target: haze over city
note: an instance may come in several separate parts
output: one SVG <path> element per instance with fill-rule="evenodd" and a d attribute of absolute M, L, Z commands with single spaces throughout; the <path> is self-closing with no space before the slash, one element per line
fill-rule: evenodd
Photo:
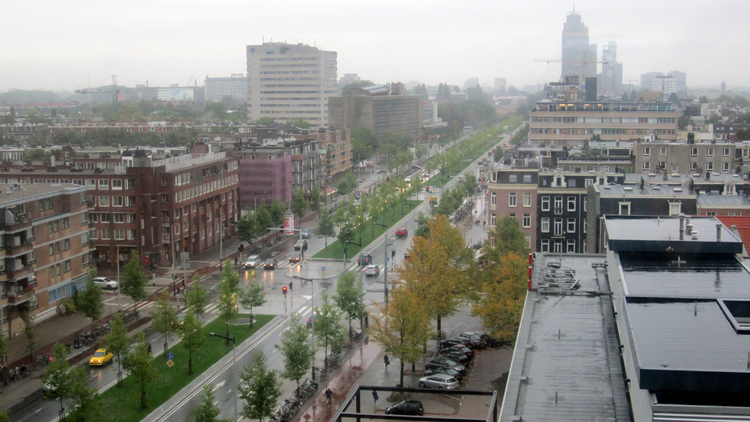
<path fill-rule="evenodd" d="M 526 2 L 359 2 L 245 2 L 226 0 L 211 2 L 149 2 L 138 0 L 128 3 L 62 2 L 15 2 L 4 10 L 5 47 L 0 59 L 0 92 L 12 89 L 68 90 L 111 83 L 111 75 L 118 75 L 118 83 L 129 86 L 146 83 L 155 86 L 202 84 L 206 76 L 215 77 L 246 72 L 245 45 L 272 41 L 300 42 L 338 53 L 338 77 L 350 72 L 378 83 L 416 80 L 429 84 L 448 83 L 457 84 L 476 76 L 483 85 L 500 76 L 516 87 L 540 84 L 560 78 L 560 63 L 534 63 L 534 59 L 560 58 L 560 36 L 567 14 L 575 8 L 588 28 L 591 41 L 601 47 L 611 40 L 618 43 L 618 61 L 623 62 L 623 82 L 637 81 L 643 72 L 679 70 L 687 73 L 689 86 L 710 85 L 749 85 L 745 71 L 749 59 L 741 53 L 750 31 L 743 21 L 750 11 L 750 3 L 740 0 L 721 0 L 708 4 L 694 0 L 675 2 L 619 1 L 613 2 L 579 1 L 573 3 L 545 0 Z"/>

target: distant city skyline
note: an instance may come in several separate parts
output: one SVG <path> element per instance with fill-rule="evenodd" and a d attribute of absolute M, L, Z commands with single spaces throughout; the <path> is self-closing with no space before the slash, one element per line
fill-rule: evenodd
<path fill-rule="evenodd" d="M 374 4 L 347 4 L 322 1 L 312 3 L 293 0 L 270 3 L 251 3 L 228 0 L 175 4 L 170 2 L 135 0 L 126 4 L 98 4 L 47 2 L 16 2 L 4 9 L 4 54 L 0 55 L 0 92 L 11 89 L 70 90 L 111 83 L 111 75 L 117 75 L 119 84 L 161 86 L 202 84 L 206 77 L 225 77 L 246 71 L 246 46 L 272 41 L 300 42 L 338 53 L 338 78 L 350 72 L 377 83 L 419 81 L 431 86 L 444 82 L 461 86 L 466 79 L 477 76 L 481 85 L 492 84 L 497 77 L 506 78 L 508 86 L 536 85 L 560 79 L 561 63 L 539 63 L 533 59 L 561 59 L 560 35 L 572 4 L 541 0 L 509 5 L 496 2 L 471 2 L 460 7 L 464 13 L 447 12 L 457 6 L 451 2 L 389 2 Z M 649 2 L 639 0 L 604 2 L 585 0 L 574 4 L 589 30 L 590 43 L 602 46 L 615 40 L 624 83 L 639 83 L 640 75 L 650 72 L 667 72 L 678 69 L 688 75 L 689 86 L 718 85 L 724 80 L 728 86 L 750 85 L 746 72 L 750 59 L 740 54 L 750 31 L 743 19 L 750 11 L 750 2 L 739 0 L 718 0 L 707 7 L 705 1 Z"/>

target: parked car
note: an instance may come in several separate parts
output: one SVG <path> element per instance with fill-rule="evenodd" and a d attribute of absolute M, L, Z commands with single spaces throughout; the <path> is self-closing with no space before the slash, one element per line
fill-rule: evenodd
<path fill-rule="evenodd" d="M 451 376 L 455 378 L 460 382 L 463 378 L 463 374 L 460 372 L 448 367 L 442 368 L 435 368 L 427 370 L 427 368 L 423 373 L 423 375 L 426 376 L 438 374 L 443 374 Z"/>
<path fill-rule="evenodd" d="M 411 415 L 424 416 L 424 407 L 420 401 L 412 400 L 405 400 L 387 408 L 385 412 L 386 414 L 403 415 Z"/>
<path fill-rule="evenodd" d="M 465 372 L 467 368 L 463 365 L 449 358 L 442 356 L 438 356 L 427 363 L 432 364 L 444 365 L 441 367 L 449 367 L 457 371 L 461 372 Z"/>
<path fill-rule="evenodd" d="M 46 394 L 54 394 L 60 388 L 70 372 L 72 368 L 70 368 L 65 370 L 65 372 L 54 372 L 43 382 L 42 387 L 42 391 Z"/>
<path fill-rule="evenodd" d="M 415 164 L 414 164 L 410 167 L 413 169 L 420 169 L 420 166 Z"/>
<path fill-rule="evenodd" d="M 118 284 L 116 281 L 107 279 L 106 277 L 96 277 L 93 281 L 95 285 L 105 290 L 117 290 L 118 286 Z"/>
<path fill-rule="evenodd" d="M 288 260 L 290 264 L 299 263 L 301 260 L 301 255 L 296 253 L 294 254 L 292 254 L 288 259 Z"/>
<path fill-rule="evenodd" d="M 439 351 L 439 356 L 444 356 L 449 358 L 455 361 L 465 365 L 469 362 L 469 357 L 463 353 L 453 350 L 447 349 L 443 349 Z"/>
<path fill-rule="evenodd" d="M 245 268 L 251 268 L 253 269 L 257 267 L 260 262 L 260 259 L 258 255 L 253 255 L 249 256 L 245 263 Z"/>
<path fill-rule="evenodd" d="M 492 347 L 500 347 L 504 345 L 504 342 L 501 341 L 487 334 L 481 334 L 480 337 L 487 346 Z"/>
<path fill-rule="evenodd" d="M 301 231 L 301 235 L 302 239 L 310 239 L 312 235 L 312 230 L 310 229 L 302 229 Z"/>
<path fill-rule="evenodd" d="M 454 345 L 454 346 L 449 347 L 441 349 L 441 350 L 452 351 L 456 351 L 464 354 L 470 358 L 470 359 L 474 357 L 475 352 L 469 348 L 465 346 L 458 345 Z"/>
<path fill-rule="evenodd" d="M 372 261 L 373 259 L 371 254 L 360 254 L 358 258 L 358 265 L 360 266 L 364 266 L 369 265 Z"/>
<path fill-rule="evenodd" d="M 278 261 L 274 258 L 269 258 L 265 261 L 264 265 L 264 269 L 267 270 L 274 270 L 276 269 L 278 265 Z"/>
<path fill-rule="evenodd" d="M 112 363 L 113 354 L 106 349 L 103 348 L 96 350 L 96 351 L 89 361 L 89 366 L 102 366 L 108 363 Z"/>
<path fill-rule="evenodd" d="M 408 230 L 405 228 L 400 228 L 395 231 L 396 237 L 407 237 L 408 233 Z"/>
<path fill-rule="evenodd" d="M 419 383 L 420 388 L 454 389 L 459 388 L 459 381 L 455 378 L 449 375 L 443 374 L 436 374 L 434 375 L 427 376 L 420 378 Z"/>
<path fill-rule="evenodd" d="M 480 348 L 486 346 L 484 342 L 479 335 L 473 332 L 464 332 L 459 335 L 459 338 L 466 339 L 470 341 L 472 345 L 467 345 L 471 348 Z"/>
<path fill-rule="evenodd" d="M 303 239 L 299 240 L 295 243 L 294 248 L 295 250 L 299 250 L 306 251 L 308 247 L 308 242 L 306 239 Z"/>
<path fill-rule="evenodd" d="M 379 274 L 379 269 L 378 265 L 369 265 L 365 268 L 364 272 L 366 276 L 372 276 L 370 275 L 378 276 Z"/>
<path fill-rule="evenodd" d="M 451 338 L 453 339 L 449 339 L 441 341 L 440 346 L 441 349 L 456 346 L 469 347 L 465 345 L 468 341 L 469 340 L 458 338 Z"/>

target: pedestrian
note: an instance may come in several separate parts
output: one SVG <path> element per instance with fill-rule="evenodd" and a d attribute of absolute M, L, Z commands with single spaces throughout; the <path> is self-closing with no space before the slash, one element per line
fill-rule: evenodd
<path fill-rule="evenodd" d="M 326 405 L 330 405 L 331 403 L 331 399 L 333 395 L 333 393 L 330 387 L 328 388 L 327 388 L 325 392 L 326 400 Z"/>
<path fill-rule="evenodd" d="M 384 360 L 386 371 L 387 369 L 387 368 L 390 363 L 390 361 L 388 355 L 386 355 L 388 354 L 384 355 Z"/>
<path fill-rule="evenodd" d="M 374 401 L 375 407 L 377 406 L 377 402 L 379 398 L 376 390 L 373 390 L 372 394 Z"/>
<path fill-rule="evenodd" d="M 234 263 L 235 266 L 238 265 L 238 256 L 235 256 Z"/>

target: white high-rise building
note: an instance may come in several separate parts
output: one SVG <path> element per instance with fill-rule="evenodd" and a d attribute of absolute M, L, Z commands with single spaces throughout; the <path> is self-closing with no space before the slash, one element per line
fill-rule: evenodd
<path fill-rule="evenodd" d="M 264 117 L 270 117 L 279 122 L 291 120 L 304 119 L 314 127 L 326 127 L 328 123 L 328 98 L 337 94 L 337 52 L 324 51 L 310 45 L 270 42 L 259 45 L 247 45 L 248 100 L 247 107 L 249 121 L 254 121 Z"/>

